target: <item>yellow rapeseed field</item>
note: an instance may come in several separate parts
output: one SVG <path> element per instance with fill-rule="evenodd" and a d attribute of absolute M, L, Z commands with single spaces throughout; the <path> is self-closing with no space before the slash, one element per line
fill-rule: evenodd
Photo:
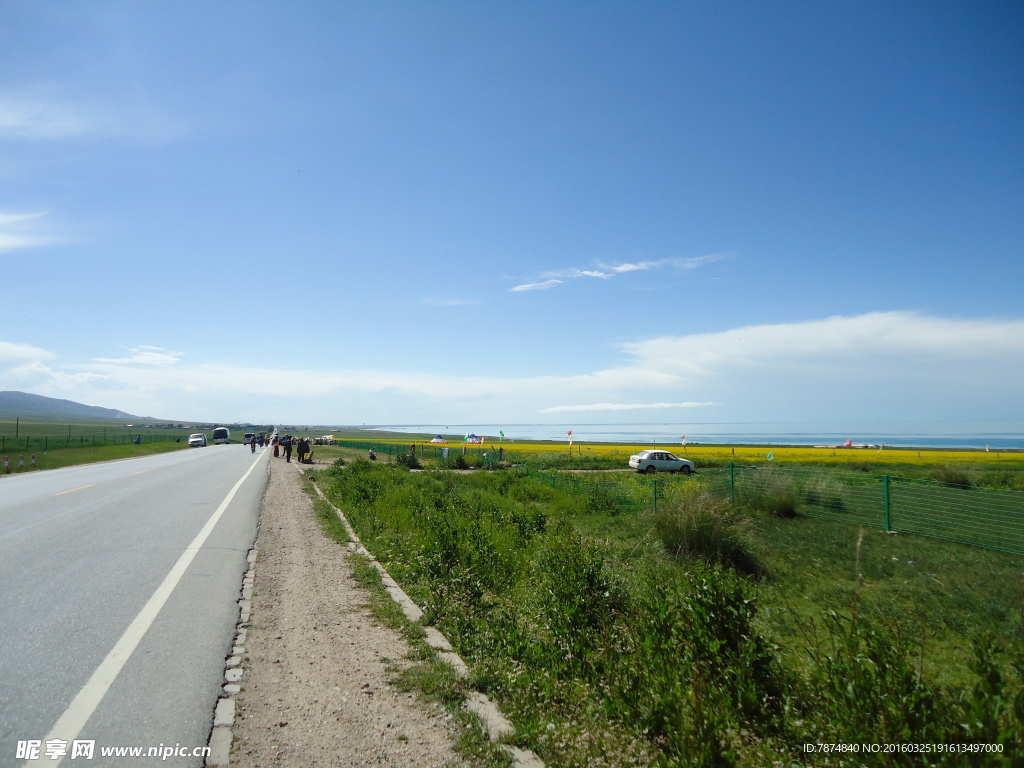
<path fill-rule="evenodd" d="M 646 444 L 574 443 L 571 447 L 573 456 L 622 456 L 624 463 L 630 455 L 645 448 L 661 448 L 681 457 L 747 464 L 765 464 L 771 452 L 774 464 L 834 464 L 838 468 L 855 464 L 939 466 L 954 464 L 967 464 L 995 469 L 1024 466 L 1024 453 L 1017 451 L 1001 451 L 882 448 L 835 448 L 768 446 L 682 445 L 678 443 Z M 511 441 L 499 442 L 497 438 L 484 437 L 484 444 L 468 446 L 473 449 L 489 450 L 504 447 L 505 451 L 513 454 L 570 453 L 570 447 L 566 442 L 559 443 L 548 441 Z M 378 440 L 382 444 L 409 445 L 412 441 L 407 438 Z M 462 447 L 462 442 L 447 442 L 449 448 Z M 415 441 L 419 444 L 429 444 L 425 441 Z"/>

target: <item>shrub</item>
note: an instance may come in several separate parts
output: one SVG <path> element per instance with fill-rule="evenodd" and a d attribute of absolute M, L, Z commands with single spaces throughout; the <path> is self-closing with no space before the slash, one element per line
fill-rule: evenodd
<path fill-rule="evenodd" d="M 860 612 L 856 603 L 852 615 L 847 618 L 831 611 L 825 618 L 825 642 L 807 649 L 814 662 L 813 686 L 817 693 L 820 726 L 826 734 L 818 738 L 855 742 L 877 741 L 884 742 L 899 741 L 912 734 L 916 741 L 951 742 L 956 735 L 954 718 L 948 716 L 949 701 L 943 702 L 942 692 L 929 685 L 922 675 L 916 644 L 899 623 L 872 620 Z"/>
<path fill-rule="evenodd" d="M 739 496 L 741 503 L 752 509 L 760 510 L 781 518 L 791 518 L 796 516 L 799 496 L 795 485 L 792 479 L 771 470 L 764 470 L 757 473 L 756 477 L 740 486 Z"/>
<path fill-rule="evenodd" d="M 838 513 L 844 513 L 848 510 L 842 496 L 842 487 L 826 479 L 822 479 L 813 483 L 803 491 L 802 496 L 803 503 L 812 506 L 816 506 L 827 512 Z M 791 517 L 795 515 L 778 515 L 785 517 Z"/>
<path fill-rule="evenodd" d="M 977 485 L 976 471 L 972 468 L 954 465 L 945 465 L 936 471 L 934 476 L 937 481 L 951 487 L 971 488 Z"/>
<path fill-rule="evenodd" d="M 982 474 L 978 482 L 979 486 L 990 488 L 1007 489 L 1011 489 L 1019 487 L 1024 481 L 1024 475 L 1020 471 L 1006 470 L 992 470 Z"/>
<path fill-rule="evenodd" d="M 413 453 L 401 453 L 396 456 L 395 461 L 398 465 L 411 469 L 421 469 L 422 465 Z"/>
<path fill-rule="evenodd" d="M 655 528 L 667 552 L 674 557 L 683 557 L 723 565 L 749 575 L 760 575 L 762 570 L 760 560 L 754 552 L 748 538 L 749 519 L 739 513 L 725 498 L 716 496 L 701 488 L 696 488 L 691 492 L 677 495 L 672 501 L 666 503 L 655 518 Z"/>

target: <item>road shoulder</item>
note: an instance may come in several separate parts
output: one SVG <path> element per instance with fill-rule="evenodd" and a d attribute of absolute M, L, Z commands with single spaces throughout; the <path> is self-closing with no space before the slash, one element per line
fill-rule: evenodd
<path fill-rule="evenodd" d="M 249 624 L 247 628 L 241 689 L 235 700 L 231 765 L 258 768 L 269 766 L 336 766 L 340 765 L 445 766 L 461 763 L 453 748 L 453 724 L 449 714 L 394 689 L 388 682 L 396 670 L 408 666 L 409 645 L 399 633 L 380 624 L 368 612 L 369 593 L 357 584 L 347 562 L 351 554 L 324 535 L 308 496 L 301 490 L 295 469 L 273 460 L 262 513 Z"/>

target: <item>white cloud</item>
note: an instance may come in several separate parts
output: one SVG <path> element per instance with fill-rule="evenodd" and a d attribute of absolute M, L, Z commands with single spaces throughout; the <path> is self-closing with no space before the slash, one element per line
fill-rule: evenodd
<path fill-rule="evenodd" d="M 599 365 L 572 375 L 502 376 L 407 370 L 332 369 L 304 370 L 188 362 L 183 353 L 136 345 L 121 356 L 95 359 L 85 364 L 60 363 L 51 352 L 26 344 L 0 342 L 0 389 L 20 389 L 164 418 L 217 420 L 270 419 L 292 423 L 395 423 L 528 421 L 561 413 L 608 413 L 622 418 L 659 409 L 688 409 L 712 421 L 937 420 L 977 419 L 1024 420 L 1024 403 L 1019 392 L 1024 376 L 1024 320 L 970 320 L 935 317 L 908 312 L 884 312 L 790 323 L 747 326 L 719 332 L 638 340 L 621 346 L 626 358 L 619 365 Z"/>
<path fill-rule="evenodd" d="M 711 254 L 704 256 L 689 258 L 666 258 L 661 260 L 614 264 L 610 265 L 600 264 L 600 269 L 585 269 L 573 268 L 557 271 L 545 272 L 540 276 L 547 280 L 516 285 L 508 290 L 512 292 L 550 288 L 568 281 L 583 278 L 609 279 L 625 273 L 665 269 L 680 271 L 693 269 L 725 258 L 725 254 Z"/>
<path fill-rule="evenodd" d="M 585 412 L 598 411 L 620 411 L 680 408 L 693 408 L 717 405 L 713 402 L 691 402 L 671 403 L 659 402 L 640 404 L 604 403 L 573 405 L 562 405 L 541 409 L 539 413 Z"/>
<path fill-rule="evenodd" d="M 118 358 L 92 358 L 95 362 L 111 364 L 132 364 L 155 365 L 166 365 L 178 363 L 183 353 L 164 350 L 163 348 L 143 345 L 130 348 L 123 348 L 132 354 L 126 357 Z"/>
<path fill-rule="evenodd" d="M 37 362 L 54 357 L 53 353 L 31 345 L 0 341 L 0 366 L 13 366 Z"/>
<path fill-rule="evenodd" d="M 973 359 L 988 359 L 995 363 L 1019 364 L 1024 353 L 1024 320 L 967 320 L 932 317 L 915 313 L 894 311 L 869 313 L 853 317 L 838 316 L 805 322 L 741 327 L 728 331 L 679 337 L 668 336 L 624 344 L 622 348 L 641 364 L 676 375 L 691 377 L 717 373 L 801 368 L 840 371 L 850 376 L 874 377 L 884 368 L 894 365 L 902 368 L 907 376 L 917 364 L 938 365 Z"/>

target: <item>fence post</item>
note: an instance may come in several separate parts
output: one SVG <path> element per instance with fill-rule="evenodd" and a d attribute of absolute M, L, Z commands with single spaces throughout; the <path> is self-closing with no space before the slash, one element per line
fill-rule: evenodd
<path fill-rule="evenodd" d="M 734 467 L 734 463 L 730 461 L 729 470 L 729 483 L 731 502 L 735 503 L 735 486 Z"/>
<path fill-rule="evenodd" d="M 890 508 L 891 510 L 890 499 L 890 475 L 883 475 L 884 487 L 884 505 L 885 529 L 887 532 L 891 531 Z"/>

